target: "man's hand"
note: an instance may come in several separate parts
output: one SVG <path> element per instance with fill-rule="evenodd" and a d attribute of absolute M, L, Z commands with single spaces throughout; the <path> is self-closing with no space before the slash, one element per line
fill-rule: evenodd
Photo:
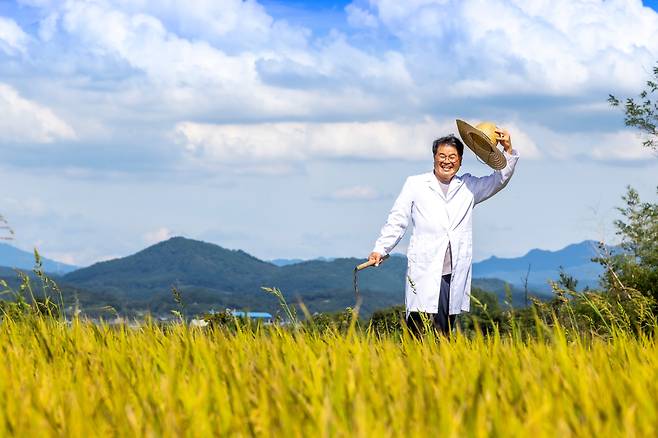
<path fill-rule="evenodd" d="M 509 133 L 506 129 L 500 128 L 496 128 L 495 131 L 498 135 L 497 141 L 502 145 L 505 151 L 506 152 L 511 153 L 512 147 L 511 138 Z"/>
<path fill-rule="evenodd" d="M 374 266 L 378 267 L 382 259 L 382 255 L 379 253 L 377 252 L 373 252 L 369 255 L 368 260 L 369 261 L 374 261 Z"/>

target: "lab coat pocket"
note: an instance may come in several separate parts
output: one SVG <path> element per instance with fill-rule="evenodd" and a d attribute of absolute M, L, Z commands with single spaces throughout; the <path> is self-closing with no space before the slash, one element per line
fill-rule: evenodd
<path fill-rule="evenodd" d="M 407 255 L 408 261 L 408 265 L 410 269 L 419 270 L 423 271 L 427 269 L 429 265 L 433 260 L 435 256 L 435 251 L 430 245 L 417 244 L 413 246 L 415 247 L 410 247 Z"/>
<path fill-rule="evenodd" d="M 419 284 L 423 283 L 429 273 L 434 255 L 431 249 L 423 244 L 410 249 L 407 255 L 408 259 L 407 281 L 412 291 L 415 291 Z"/>
<path fill-rule="evenodd" d="M 413 293 L 417 295 L 419 286 L 424 280 L 427 274 L 429 267 L 429 263 L 425 262 L 421 262 L 417 261 L 410 256 L 409 259 L 408 265 L 406 283 L 407 281 L 407 290 L 409 290 Z"/>

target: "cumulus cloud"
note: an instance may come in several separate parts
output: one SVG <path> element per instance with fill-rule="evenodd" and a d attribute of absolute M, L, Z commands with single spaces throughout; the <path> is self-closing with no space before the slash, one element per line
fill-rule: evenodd
<path fill-rule="evenodd" d="M 9 18 L 4 17 L 0 17 L 0 50 L 10 55 L 18 53 L 25 53 L 29 37 L 15 21 Z"/>
<path fill-rule="evenodd" d="M 220 2 L 195 2 L 190 8 L 187 3 L 142 1 L 132 2 L 69 2 L 46 9 L 49 15 L 42 23 L 43 37 L 49 38 L 51 29 L 61 29 L 77 46 L 73 58 L 82 65 L 109 62 L 109 67 L 124 68 L 118 72 L 132 81 L 117 83 L 118 99 L 114 95 L 110 101 L 133 107 L 137 106 L 147 108 L 164 119 L 179 117 L 188 118 L 235 120 L 323 117 L 339 115 L 348 118 L 395 108 L 395 102 L 384 104 L 385 100 L 375 94 L 376 90 L 389 90 L 394 82 L 398 91 L 411 84 L 402 56 L 396 52 L 369 53 L 350 44 L 342 34 L 336 32 L 312 45 L 310 31 L 272 18 L 255 2 L 227 0 Z"/>
<path fill-rule="evenodd" d="M 428 117 L 421 121 L 396 121 L 317 123 L 279 123 L 220 125 L 185 122 L 176 125 L 175 134 L 177 140 L 184 148 L 188 158 L 207 165 L 237 163 L 276 162 L 323 158 L 355 158 L 373 160 L 385 160 L 392 159 L 415 160 L 427 159 L 432 141 L 438 137 L 457 132 L 454 120 L 439 121 Z M 534 159 L 542 157 L 539 149 L 528 133 L 513 123 L 499 123 L 513 132 L 513 144 L 525 158 Z"/>
<path fill-rule="evenodd" d="M 528 159 L 551 155 L 554 150 L 544 151 L 545 139 L 525 128 L 529 122 L 541 127 L 542 119 L 527 110 L 528 102 L 547 97 L 576 97 L 571 104 L 564 102 L 556 112 L 579 106 L 579 115 L 599 111 L 593 105 L 608 93 L 637 89 L 646 78 L 648 68 L 658 57 L 658 15 L 637 1 L 557 0 L 549 3 L 532 0 L 408 0 L 357 0 L 344 9 L 353 34 L 333 30 L 320 36 L 304 26 L 274 18 L 259 2 L 234 0 L 184 2 L 169 0 L 66 1 L 22 0 L 25 5 L 41 9 L 38 33 L 43 43 L 33 56 L 35 65 L 43 64 L 44 77 L 36 79 L 42 93 L 57 101 L 79 122 L 75 132 L 50 110 L 50 133 L 38 135 L 41 142 L 71 139 L 97 140 L 94 133 L 103 132 L 103 142 L 157 144 L 175 125 L 175 141 L 185 146 L 186 156 L 198 165 L 240 163 L 233 171 L 278 174 L 294 171 L 296 164 L 310 158 L 415 159 L 425 157 L 427 142 L 441 133 L 455 131 L 450 120 L 464 110 L 470 117 L 507 119 L 517 147 Z M 57 34 L 65 35 L 66 66 L 57 66 L 57 86 L 51 86 L 49 50 L 59 50 Z M 24 35 L 8 46 L 15 52 L 25 49 L 28 36 Z M 21 35 L 20 27 L 10 20 L 14 34 Z M 123 139 L 126 124 L 135 134 Z"/>
<path fill-rule="evenodd" d="M 625 130 L 616 132 L 603 134 L 598 139 L 593 139 L 598 141 L 592 147 L 589 153 L 590 157 L 596 160 L 613 162 L 617 161 L 630 161 L 647 162 L 655 160 L 657 156 L 655 151 L 649 149 L 642 145 L 642 137 L 636 133 Z"/>
<path fill-rule="evenodd" d="M 19 211 L 24 215 L 32 217 L 46 217 L 48 212 L 47 204 L 42 199 L 34 197 L 24 198 L 19 199 L 12 197 L 4 197 L 2 200 L 2 204 L 6 210 L 13 211 Z"/>
<path fill-rule="evenodd" d="M 420 122 L 391 122 L 385 121 L 321 123 L 278 123 L 217 125 L 188 122 L 181 123 L 176 126 L 175 135 L 190 157 L 201 161 L 223 163 L 265 160 L 300 160 L 310 158 L 342 158 L 347 157 L 379 160 L 392 158 L 415 159 L 427 157 L 428 146 L 432 140 L 443 133 L 455 131 L 454 122 L 437 122 L 429 117 Z"/>
<path fill-rule="evenodd" d="M 376 17 L 368 11 L 354 4 L 350 4 L 345 7 L 348 23 L 352 26 L 357 27 L 370 28 L 374 28 L 378 26 L 378 21 Z"/>
<path fill-rule="evenodd" d="M 166 227 L 160 227 L 156 229 L 148 232 L 144 234 L 143 239 L 148 245 L 152 245 L 168 239 L 172 237 L 173 235 L 172 231 Z"/>
<path fill-rule="evenodd" d="M 204 40 L 215 46 L 233 52 L 242 50 L 261 51 L 266 48 L 270 50 L 290 50 L 296 48 L 305 48 L 310 31 L 303 27 L 289 25 L 285 20 L 277 20 L 268 14 L 264 6 L 256 1 L 230 0 L 196 0 L 192 2 L 186 2 L 170 0 L 118 0 L 113 3 L 117 8 L 130 14 L 147 14 L 169 24 L 173 32 L 197 40 Z"/>
<path fill-rule="evenodd" d="M 356 186 L 344 187 L 334 191 L 328 195 L 320 198 L 322 199 L 338 201 L 364 201 L 381 199 L 385 197 L 374 188 L 370 186 L 358 185 Z"/>
<path fill-rule="evenodd" d="M 604 131 L 590 132 L 564 132 L 553 130 L 537 124 L 529 124 L 525 126 L 529 137 L 533 138 L 537 148 L 543 156 L 550 159 L 565 160 L 571 160 L 576 159 L 609 162 L 613 161 L 634 164 L 640 164 L 650 159 L 655 160 L 656 154 L 642 145 L 643 138 L 637 132 L 625 129 L 609 132 Z M 524 157 L 523 147 L 524 142 L 521 142 L 519 149 Z M 513 138 L 514 145 L 520 142 Z"/>
<path fill-rule="evenodd" d="M 630 162 L 645 162 L 656 159 L 656 153 L 648 148 L 642 145 L 642 137 L 631 131 L 625 130 L 608 133 L 592 134 L 579 133 L 567 136 L 569 143 L 562 143 L 573 146 L 570 151 L 565 154 L 568 156 L 579 156 L 593 159 L 598 161 L 615 162 L 623 161 Z M 567 148 L 560 148 L 563 150 Z"/>
<path fill-rule="evenodd" d="M 81 267 L 89 266 L 94 263 L 98 263 L 119 258 L 124 256 L 117 254 L 103 254 L 93 250 L 81 250 L 77 252 L 63 251 L 54 251 L 48 252 L 47 257 L 55 261 L 66 264 Z"/>
<path fill-rule="evenodd" d="M 53 252 L 48 254 L 49 258 L 55 261 L 66 264 L 70 265 L 77 266 L 77 261 L 79 260 L 79 256 L 77 254 L 69 252 Z"/>
<path fill-rule="evenodd" d="M 367 3 L 367 11 L 377 17 L 378 23 L 404 43 L 409 59 L 425 60 L 415 65 L 416 74 L 427 74 L 427 69 L 440 68 L 441 74 L 450 78 L 452 93 L 459 95 L 521 93 L 534 93 L 560 95 L 579 95 L 586 90 L 608 87 L 631 89 L 644 79 L 646 67 L 654 63 L 658 52 L 658 14 L 649 8 L 644 8 L 640 0 L 626 1 L 588 1 L 558 0 L 549 2 L 521 0 L 415 0 L 404 2 L 393 0 L 373 0 Z"/>
<path fill-rule="evenodd" d="M 70 140 L 75 138 L 76 134 L 71 126 L 54 114 L 52 110 L 37 103 L 24 98 L 13 88 L 6 84 L 0 83 L 0 112 L 4 115 L 0 119 L 0 140 L 9 143 L 50 143 L 60 140 Z"/>
<path fill-rule="evenodd" d="M 248 165 L 251 170 L 259 173 L 282 174 L 294 170 L 283 164 L 290 161 L 329 158 L 352 158 L 374 160 L 400 159 L 405 160 L 422 160 L 427 158 L 429 146 L 434 138 L 457 131 L 453 120 L 438 121 L 432 118 L 427 118 L 421 122 L 402 121 L 396 122 L 308 123 L 279 123 L 220 125 L 183 122 L 176 126 L 175 135 L 179 144 L 184 148 L 187 158 L 205 166 L 226 165 Z M 656 156 L 653 152 L 642 146 L 642 137 L 633 131 L 626 129 L 610 132 L 565 132 L 549 129 L 539 124 L 504 120 L 497 123 L 510 131 L 514 147 L 525 160 L 549 159 L 570 160 L 575 158 L 602 161 L 618 160 L 629 162 L 639 162 Z M 474 119 L 469 121 L 475 125 L 482 120 Z M 263 168 L 261 173 L 257 166 L 261 161 Z M 277 172 L 269 171 L 270 167 L 276 168 Z"/>
<path fill-rule="evenodd" d="M 57 13 L 51 13 L 46 17 L 39 22 L 39 28 L 38 33 L 41 40 L 47 42 L 51 40 L 54 36 L 56 34 L 58 22 L 59 17 Z"/>

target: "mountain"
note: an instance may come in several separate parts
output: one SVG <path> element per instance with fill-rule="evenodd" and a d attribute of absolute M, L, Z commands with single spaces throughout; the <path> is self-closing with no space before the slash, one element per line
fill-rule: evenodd
<path fill-rule="evenodd" d="M 561 265 L 568 274 L 576 278 L 580 287 L 597 287 L 602 268 L 599 264 L 591 261 L 592 258 L 598 256 L 598 245 L 596 241 L 587 240 L 556 251 L 533 249 L 523 256 L 514 258 L 499 258 L 494 256 L 480 262 L 473 264 L 473 273 L 474 283 L 483 282 L 493 291 L 500 291 L 505 288 L 499 283 L 491 279 L 502 280 L 519 288 L 523 288 L 526 275 L 528 275 L 528 283 L 534 291 L 545 294 L 551 290 L 548 281 L 558 279 Z M 297 259 L 280 259 L 272 262 L 278 266 L 287 266 L 308 263 Z M 393 253 L 391 260 L 398 258 L 406 261 L 406 257 L 399 253 Z M 330 261 L 335 259 L 324 259 Z"/>
<path fill-rule="evenodd" d="M 0 279 L 6 282 L 9 287 L 16 290 L 21 282 L 21 280 L 17 273 L 13 268 L 9 268 L 4 266 L 0 266 Z M 36 278 L 31 271 L 25 270 L 24 272 L 29 275 L 31 279 Z M 5 296 L 0 295 L 0 299 L 7 299 L 9 298 L 8 294 L 4 295 Z"/>
<path fill-rule="evenodd" d="M 34 266 L 35 261 L 33 253 L 21 250 L 5 243 L 0 243 L 0 266 L 25 270 L 31 270 Z M 62 275 L 77 269 L 78 267 L 62 263 L 42 257 L 42 262 L 44 271 L 54 274 Z"/>
<path fill-rule="evenodd" d="M 497 278 L 518 286 L 522 285 L 528 274 L 528 284 L 539 290 L 545 291 L 550 290 L 547 280 L 556 280 L 559 276 L 560 265 L 564 268 L 565 272 L 577 279 L 579 287 L 597 287 L 598 279 L 602 271 L 602 266 L 590 260 L 598 255 L 598 245 L 596 241 L 587 240 L 579 243 L 570 245 L 558 251 L 552 251 L 533 249 L 523 256 L 515 258 L 503 258 L 493 257 L 473 264 L 473 278 L 482 277 Z"/>
<path fill-rule="evenodd" d="M 353 267 L 362 260 L 352 259 L 337 259 L 330 262 L 317 260 L 279 267 L 271 263 L 260 260 L 240 250 L 229 250 L 216 245 L 175 236 L 128 257 L 102 262 L 70 273 L 62 277 L 61 282 L 65 287 L 74 287 L 116 297 L 125 304 L 122 308 L 146 308 L 155 312 L 167 311 L 174 306 L 171 287 L 176 286 L 182 293 L 184 301 L 190 306 L 190 311 L 203 311 L 211 308 L 220 309 L 227 307 L 275 312 L 281 307 L 273 295 L 265 293 L 260 287 L 268 286 L 281 288 L 290 304 L 302 300 L 311 311 L 338 311 L 355 304 L 352 282 Z M 388 280 L 383 280 L 376 275 L 372 287 L 362 288 L 363 297 L 369 297 L 363 308 L 372 310 L 400 303 L 402 296 L 400 292 L 404 267 L 401 263 L 393 275 L 389 272 L 393 267 L 392 262 L 390 268 L 382 271 L 382 277 L 397 277 L 398 289 L 393 291 Z M 368 273 L 364 278 L 369 278 L 373 273 Z"/>
<path fill-rule="evenodd" d="M 282 258 L 278 259 L 274 259 L 269 261 L 269 262 L 275 265 L 280 267 L 285 266 L 301 263 L 310 260 L 298 259 L 289 259 Z M 329 262 L 335 260 L 335 258 L 325 257 L 319 257 L 310 261 L 324 261 Z"/>
<path fill-rule="evenodd" d="M 304 261 L 303 259 L 289 259 L 282 258 L 278 259 L 273 259 L 269 261 L 271 263 L 275 265 L 280 267 L 300 263 Z"/>
<path fill-rule="evenodd" d="M 207 311 L 211 308 L 222 309 L 226 307 L 258 309 L 262 308 L 261 303 L 265 301 L 267 309 L 276 309 L 276 299 L 261 291 L 262 277 L 278 267 L 253 257 L 241 250 L 229 250 L 212 244 L 179 237 L 174 237 L 127 257 L 101 262 L 70 273 L 62 277 L 59 283 L 66 290 L 73 288 L 83 291 L 88 299 L 88 293 L 98 294 L 97 307 L 109 300 L 112 306 L 122 313 L 130 313 L 139 310 L 148 310 L 157 314 L 167 313 L 176 306 L 172 291 L 172 285 L 180 290 L 191 314 Z"/>
<path fill-rule="evenodd" d="M 121 291 L 147 292 L 173 285 L 180 287 L 204 287 L 233 292 L 258 287 L 262 276 L 276 269 L 275 265 L 260 260 L 241 250 L 228 250 L 216 245 L 179 237 L 175 237 L 147 248 L 131 256 L 97 263 L 89 267 L 74 271 L 64 276 L 63 281 L 87 287 Z"/>

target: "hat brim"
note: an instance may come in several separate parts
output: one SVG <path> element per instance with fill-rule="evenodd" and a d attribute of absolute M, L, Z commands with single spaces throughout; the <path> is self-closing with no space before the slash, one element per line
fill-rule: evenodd
<path fill-rule="evenodd" d="M 496 170 L 501 170 L 506 166 L 507 162 L 503 153 L 496 147 L 491 145 L 491 140 L 481 131 L 467 123 L 458 119 L 456 121 L 460 137 L 465 144 L 487 165 Z"/>

